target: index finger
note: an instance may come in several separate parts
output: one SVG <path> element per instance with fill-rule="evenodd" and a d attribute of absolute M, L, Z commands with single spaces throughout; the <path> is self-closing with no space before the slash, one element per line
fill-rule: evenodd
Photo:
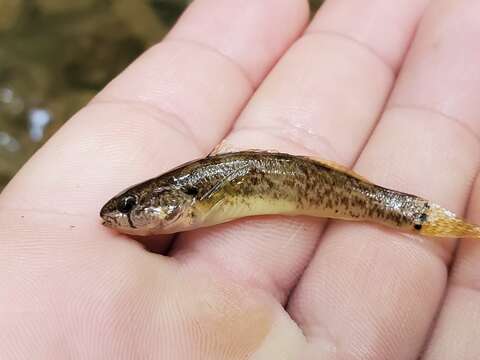
<path fill-rule="evenodd" d="M 150 49 L 129 67 L 87 106 L 74 116 L 24 167 L 1 195 L 1 208 L 30 210 L 54 213 L 90 215 L 95 214 L 106 199 L 127 185 L 154 175 L 178 163 L 204 154 L 221 139 L 256 86 L 279 56 L 302 30 L 308 18 L 308 6 L 306 1 L 270 0 L 260 2 L 253 0 L 238 2 L 205 0 L 194 2 L 164 41 Z"/>

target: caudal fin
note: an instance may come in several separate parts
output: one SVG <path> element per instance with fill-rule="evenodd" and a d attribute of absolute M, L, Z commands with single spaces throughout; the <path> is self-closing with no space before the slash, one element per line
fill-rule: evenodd
<path fill-rule="evenodd" d="M 466 237 L 473 238 L 480 238 L 480 226 L 466 222 L 466 221 L 458 217 L 453 213 L 435 204 L 430 204 L 430 209 L 427 220 L 422 226 L 420 233 L 423 235 L 435 237 L 460 238 Z"/>

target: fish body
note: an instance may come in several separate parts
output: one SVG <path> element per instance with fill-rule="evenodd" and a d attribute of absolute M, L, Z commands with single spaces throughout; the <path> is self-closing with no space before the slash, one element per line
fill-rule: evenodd
<path fill-rule="evenodd" d="M 159 176 L 129 188 L 110 200 L 102 209 L 100 214 L 106 225 L 126 233 L 138 235 L 149 235 L 180 232 L 218 224 L 249 216 L 262 215 L 304 215 L 316 217 L 373 222 L 404 231 L 439 237 L 479 236 L 480 230 L 476 225 L 468 224 L 451 212 L 421 197 L 381 187 L 336 164 L 302 156 L 262 151 L 241 151 L 215 155 L 187 163 Z"/>

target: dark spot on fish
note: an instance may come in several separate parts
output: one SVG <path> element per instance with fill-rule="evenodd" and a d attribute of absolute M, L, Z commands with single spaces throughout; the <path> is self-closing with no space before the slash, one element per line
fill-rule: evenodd
<path fill-rule="evenodd" d="M 184 191 L 187 195 L 193 196 L 197 196 L 199 191 L 197 187 L 191 186 L 187 186 Z"/>
<path fill-rule="evenodd" d="M 136 198 L 133 196 L 126 196 L 126 197 L 120 200 L 118 204 L 118 211 L 119 211 L 124 214 L 126 214 L 130 212 L 136 204 Z"/>
<path fill-rule="evenodd" d="M 130 213 L 127 214 L 127 219 L 130 226 L 130 227 L 135 229 L 137 227 L 135 226 L 134 226 L 133 222 L 132 222 Z"/>
<path fill-rule="evenodd" d="M 422 225 L 420 224 L 415 224 L 414 227 L 416 230 L 421 230 L 422 229 Z"/>

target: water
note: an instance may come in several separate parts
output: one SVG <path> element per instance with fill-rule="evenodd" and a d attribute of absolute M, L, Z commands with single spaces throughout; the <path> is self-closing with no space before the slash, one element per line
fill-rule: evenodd
<path fill-rule="evenodd" d="M 25 161 L 74 113 L 108 82 L 149 46 L 160 40 L 188 4 L 188 0 L 0 0 L 0 191 Z M 322 0 L 311 0 L 312 7 L 317 8 Z"/>

